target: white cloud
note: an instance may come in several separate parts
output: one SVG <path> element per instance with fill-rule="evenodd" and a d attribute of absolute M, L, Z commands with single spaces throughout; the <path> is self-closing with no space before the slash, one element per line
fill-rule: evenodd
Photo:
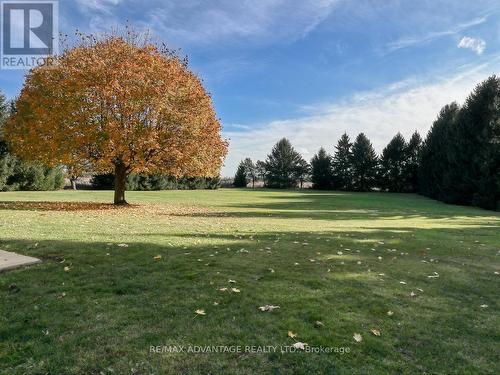
<path fill-rule="evenodd" d="M 111 12 L 112 7 L 119 5 L 123 0 L 77 0 L 76 2 L 81 9 L 87 12 L 90 11 L 94 12 L 107 13 Z"/>
<path fill-rule="evenodd" d="M 479 55 L 483 53 L 486 47 L 486 42 L 482 39 L 478 38 L 474 38 L 466 36 L 462 38 L 457 46 L 460 48 L 469 49 L 473 51 L 477 54 Z"/>
<path fill-rule="evenodd" d="M 276 141 L 286 136 L 298 150 L 302 150 L 305 158 L 310 159 L 321 145 L 332 153 L 339 137 L 346 132 L 353 138 L 362 131 L 369 137 L 378 153 L 398 131 L 408 138 L 416 129 L 424 137 L 441 108 L 452 101 L 462 103 L 477 83 L 486 78 L 489 74 L 498 73 L 500 67 L 496 58 L 493 63 L 472 67 L 463 67 L 461 72 L 456 73 L 450 77 L 442 77 L 434 83 L 424 83 L 411 79 L 395 83 L 374 91 L 359 93 L 344 101 L 307 107 L 310 114 L 299 118 L 273 121 L 255 126 L 252 130 L 224 132 L 224 136 L 230 139 L 230 149 L 226 164 L 222 172 L 223 176 L 232 176 L 240 160 L 250 156 L 253 160 L 264 159 Z"/>
<path fill-rule="evenodd" d="M 479 25 L 483 23 L 487 20 L 487 16 L 483 16 L 485 17 L 476 18 L 464 23 L 459 24 L 454 27 L 445 30 L 435 31 L 429 32 L 425 34 L 401 38 L 397 40 L 387 44 L 381 54 L 385 54 L 393 52 L 397 50 L 423 44 L 428 43 L 438 38 L 446 36 L 454 35 L 474 26 Z"/>

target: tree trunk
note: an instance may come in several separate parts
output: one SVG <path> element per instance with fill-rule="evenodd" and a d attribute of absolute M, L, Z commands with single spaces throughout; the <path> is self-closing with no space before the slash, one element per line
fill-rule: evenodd
<path fill-rule="evenodd" d="M 71 188 L 74 190 L 77 190 L 77 178 L 71 177 L 70 180 L 71 184 Z"/>
<path fill-rule="evenodd" d="M 127 173 L 127 168 L 123 162 L 115 163 L 115 179 L 114 202 L 115 205 L 126 205 L 127 203 L 125 199 L 125 189 Z"/>

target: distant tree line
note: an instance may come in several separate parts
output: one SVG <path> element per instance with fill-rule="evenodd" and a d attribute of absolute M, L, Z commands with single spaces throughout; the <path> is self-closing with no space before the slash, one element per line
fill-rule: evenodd
<path fill-rule="evenodd" d="M 234 187 L 246 187 L 250 183 L 254 186 L 257 181 L 261 180 L 266 188 L 291 188 L 302 186 L 305 181 L 312 181 L 312 188 L 321 190 L 368 191 L 374 190 L 420 194 L 449 203 L 478 206 L 483 208 L 496 210 L 500 209 L 500 79 L 493 75 L 475 88 L 461 108 L 453 102 L 442 109 L 424 141 L 416 131 L 407 142 L 398 132 L 378 156 L 366 134 L 360 133 L 352 143 L 346 132 L 339 139 L 332 156 L 322 147 L 308 164 L 286 138 L 281 139 L 273 148 L 265 161 L 254 162 L 248 158 L 239 164 L 234 180 Z"/>

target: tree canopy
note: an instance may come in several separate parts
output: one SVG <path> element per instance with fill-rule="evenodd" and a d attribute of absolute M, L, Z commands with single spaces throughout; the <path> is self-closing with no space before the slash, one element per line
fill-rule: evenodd
<path fill-rule="evenodd" d="M 126 176 L 131 173 L 162 173 L 174 176 L 189 176 L 210 177 L 218 175 L 227 150 L 227 144 L 220 136 L 221 126 L 214 111 L 210 95 L 204 89 L 201 80 L 189 70 L 187 62 L 165 47 L 158 47 L 142 36 L 128 30 L 125 36 L 107 35 L 103 37 L 83 36 L 77 46 L 66 49 L 51 67 L 41 66 L 30 70 L 16 104 L 17 112 L 6 125 L 6 137 L 17 155 L 26 160 L 38 160 L 49 166 L 63 164 L 75 170 L 115 174 L 115 204 L 126 203 L 124 193 Z"/>

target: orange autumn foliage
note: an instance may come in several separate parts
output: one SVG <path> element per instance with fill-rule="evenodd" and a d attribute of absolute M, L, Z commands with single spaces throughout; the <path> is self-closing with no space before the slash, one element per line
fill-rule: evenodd
<path fill-rule="evenodd" d="M 176 53 L 130 35 L 126 36 L 109 35 L 101 38 L 83 36 L 78 46 L 66 50 L 51 66 L 34 68 L 28 74 L 22 91 L 16 103 L 17 112 L 6 125 L 5 134 L 14 153 L 24 159 L 40 161 L 49 166 L 63 164 L 74 170 L 104 173 L 116 171 L 116 166 L 123 166 L 124 174 L 135 173 L 149 174 L 160 173 L 176 176 L 214 177 L 218 175 L 227 151 L 227 142 L 221 138 L 221 126 L 216 116 L 210 95 L 206 92 L 199 78 L 188 69 L 187 62 L 179 58 Z"/>

